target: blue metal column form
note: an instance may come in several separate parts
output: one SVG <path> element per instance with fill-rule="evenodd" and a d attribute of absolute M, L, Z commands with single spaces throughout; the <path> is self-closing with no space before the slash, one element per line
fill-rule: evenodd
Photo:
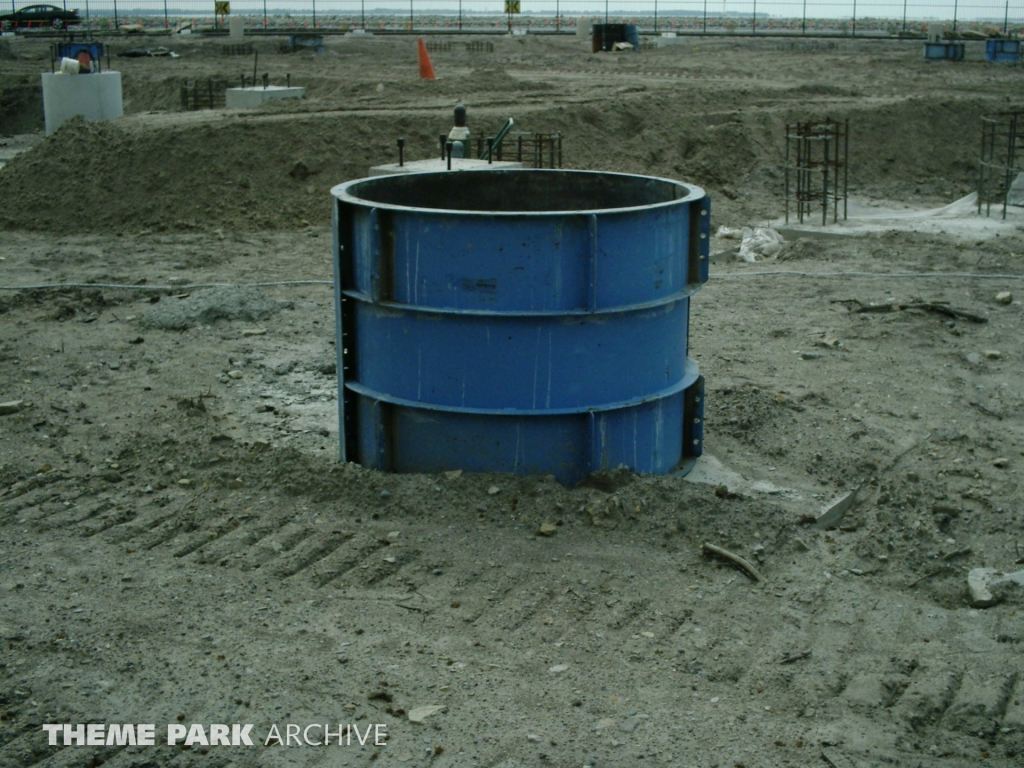
<path fill-rule="evenodd" d="M 562 482 L 575 483 L 587 472 L 624 466 L 649 474 L 675 471 L 702 452 L 704 379 L 687 355 L 690 297 L 707 279 L 711 204 L 702 189 L 670 180 L 622 174 L 552 170 L 507 170 L 414 174 L 352 181 L 332 189 L 339 402 L 339 458 L 388 471 L 436 472 L 451 469 L 555 475 Z"/>

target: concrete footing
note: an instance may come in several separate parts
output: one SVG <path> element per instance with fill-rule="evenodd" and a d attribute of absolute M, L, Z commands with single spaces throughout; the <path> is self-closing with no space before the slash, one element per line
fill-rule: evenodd
<path fill-rule="evenodd" d="M 261 86 L 242 88 L 230 88 L 226 90 L 225 104 L 227 108 L 250 108 L 258 106 L 267 100 L 303 98 L 305 92 L 304 88 L 298 87 L 276 86 L 270 85 L 265 88 Z"/>
<path fill-rule="evenodd" d="M 42 73 L 42 84 L 45 130 L 46 135 L 52 134 L 63 122 L 79 114 L 89 121 L 108 120 L 123 116 L 121 73 L 114 71 L 97 73 L 69 75 L 52 73 Z"/>

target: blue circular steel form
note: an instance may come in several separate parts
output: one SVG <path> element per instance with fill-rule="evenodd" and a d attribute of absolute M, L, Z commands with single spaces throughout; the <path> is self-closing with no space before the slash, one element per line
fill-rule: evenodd
<path fill-rule="evenodd" d="M 341 460 L 397 472 L 496 471 L 554 475 L 563 482 L 575 482 L 588 472 L 624 466 L 646 473 L 668 473 L 702 452 L 703 380 L 687 352 L 690 295 L 707 279 L 710 202 L 701 188 L 666 179 L 623 174 L 553 170 L 484 171 L 411 174 L 355 180 L 332 189 Z"/>

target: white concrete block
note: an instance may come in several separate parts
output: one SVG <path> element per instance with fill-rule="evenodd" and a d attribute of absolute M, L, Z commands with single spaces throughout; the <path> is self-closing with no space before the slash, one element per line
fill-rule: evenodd
<path fill-rule="evenodd" d="M 79 114 L 89 121 L 94 121 L 114 119 L 123 115 L 121 75 L 114 70 L 100 73 L 69 75 L 50 73 L 41 74 L 46 135 L 52 134 L 63 122 Z"/>
<path fill-rule="evenodd" d="M 231 16 L 229 19 L 229 39 L 233 41 L 242 41 L 244 38 L 244 18 L 241 16 Z"/>
<path fill-rule="evenodd" d="M 250 108 L 258 106 L 266 101 L 276 99 L 292 99 L 304 97 L 304 88 L 269 85 L 266 89 L 261 86 L 242 88 L 227 88 L 225 102 L 227 108 Z"/>

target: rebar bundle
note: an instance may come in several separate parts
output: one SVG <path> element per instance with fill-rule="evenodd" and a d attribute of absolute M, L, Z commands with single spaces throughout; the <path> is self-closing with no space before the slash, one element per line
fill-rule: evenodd
<path fill-rule="evenodd" d="M 827 224 L 830 207 L 834 223 L 838 221 L 839 204 L 842 203 L 843 219 L 847 219 L 849 119 L 842 122 L 827 119 L 823 122 L 799 122 L 786 125 L 785 198 L 785 222 L 789 222 L 791 200 L 795 204 L 797 217 L 800 223 L 820 207 L 823 225 Z"/>
<path fill-rule="evenodd" d="M 247 43 L 233 44 L 226 44 L 221 46 L 222 55 L 231 56 L 249 56 L 253 55 L 254 50 L 252 42 Z"/>
<path fill-rule="evenodd" d="M 181 83 L 180 90 L 181 108 L 186 111 L 193 111 L 203 109 L 213 109 L 225 106 L 225 96 L 226 82 L 210 78 L 206 80 L 186 80 Z"/>
<path fill-rule="evenodd" d="M 494 150 L 494 159 L 521 162 L 527 167 L 540 168 L 562 168 L 562 135 L 557 133 L 512 132 L 502 141 L 496 144 Z M 477 157 L 483 157 L 485 148 L 484 139 L 477 140 Z"/>
<path fill-rule="evenodd" d="M 1018 148 L 1024 149 L 1024 112 L 1006 112 L 982 117 L 982 131 L 981 152 L 979 160 L 980 173 L 978 193 L 978 212 L 980 216 L 984 205 L 986 217 L 990 215 L 992 204 L 1002 202 L 1002 218 L 1005 219 L 1013 185 L 1019 174 L 1024 173 L 1024 153 L 1018 152 Z"/>

